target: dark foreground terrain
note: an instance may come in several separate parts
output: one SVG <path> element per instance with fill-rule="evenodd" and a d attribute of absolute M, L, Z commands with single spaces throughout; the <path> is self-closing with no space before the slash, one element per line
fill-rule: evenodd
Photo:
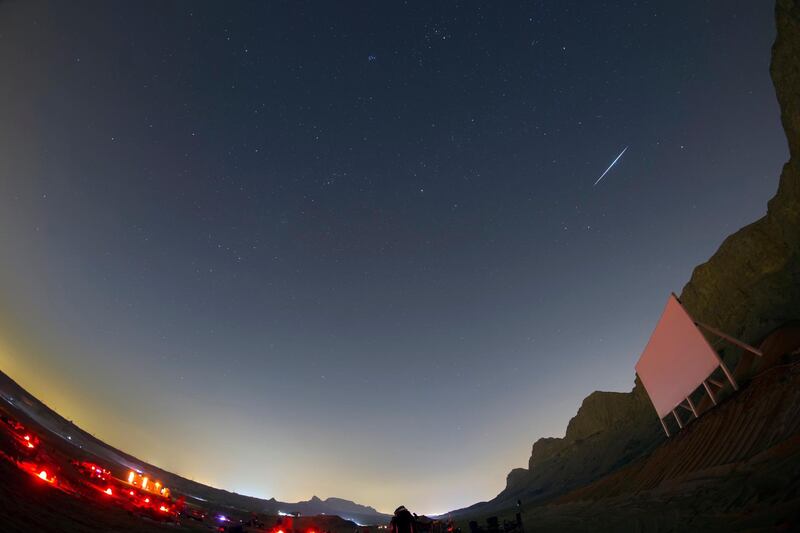
<path fill-rule="evenodd" d="M 35 477 L 26 474 L 6 461 L 1 461 L 0 469 L 0 530 L 10 532 L 95 532 L 99 531 L 118 532 L 153 531 L 210 531 L 209 527 L 204 527 L 191 523 L 179 527 L 138 517 L 101 500 L 91 501 L 66 494 L 38 481 Z"/>
<path fill-rule="evenodd" d="M 756 377 L 743 389 L 717 408 L 710 409 L 650 454 L 597 481 L 556 498 L 522 507 L 524 531 L 737 531 L 800 531 L 800 359 L 793 356 L 794 361 L 772 367 Z M 458 521 L 466 532 L 470 519 L 482 522 L 487 516 L 476 512 Z M 514 521 L 515 508 L 495 513 L 501 521 Z"/>

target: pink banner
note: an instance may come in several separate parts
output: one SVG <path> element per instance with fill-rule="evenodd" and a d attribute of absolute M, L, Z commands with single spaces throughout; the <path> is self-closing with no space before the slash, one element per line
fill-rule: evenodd
<path fill-rule="evenodd" d="M 673 293 L 669 299 L 660 319 L 635 368 L 660 418 L 667 415 L 698 387 L 720 364 L 719 357 L 696 326 L 692 319 Z"/>

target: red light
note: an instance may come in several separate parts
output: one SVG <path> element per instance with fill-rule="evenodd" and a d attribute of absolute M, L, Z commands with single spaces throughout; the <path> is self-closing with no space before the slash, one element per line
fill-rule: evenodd
<path fill-rule="evenodd" d="M 32 443 L 28 442 L 27 445 L 28 448 L 34 448 L 34 445 Z"/>
<path fill-rule="evenodd" d="M 160 511 L 164 512 L 168 512 L 169 510 L 168 508 L 162 505 L 161 507 L 160 505 Z"/>
<path fill-rule="evenodd" d="M 130 496 L 134 496 L 134 492 L 132 491 L 129 492 Z"/>
<path fill-rule="evenodd" d="M 149 498 L 145 498 L 145 503 L 149 503 L 150 501 L 150 499 Z"/>
<path fill-rule="evenodd" d="M 47 472 L 44 470 L 42 470 L 38 475 L 38 477 L 46 481 L 48 481 Z"/>
<path fill-rule="evenodd" d="M 104 492 L 109 495 L 110 495 L 114 494 L 112 493 L 112 489 L 111 488 L 107 488 Z"/>
<path fill-rule="evenodd" d="M 30 437 L 29 435 L 25 435 L 24 438 L 26 441 L 30 441 Z"/>

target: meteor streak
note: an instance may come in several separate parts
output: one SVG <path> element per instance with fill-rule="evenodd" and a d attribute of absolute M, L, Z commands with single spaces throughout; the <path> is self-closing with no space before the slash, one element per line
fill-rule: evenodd
<path fill-rule="evenodd" d="M 604 177 L 614 166 L 622 156 L 628 148 L 628 146 L 627 145 L 613 161 L 609 166 L 596 181 L 593 186 L 596 186 Z"/>

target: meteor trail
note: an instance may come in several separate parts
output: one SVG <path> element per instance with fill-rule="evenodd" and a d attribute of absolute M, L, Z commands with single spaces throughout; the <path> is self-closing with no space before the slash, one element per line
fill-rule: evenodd
<path fill-rule="evenodd" d="M 613 161 L 609 166 L 596 181 L 593 186 L 596 186 L 618 161 L 622 156 L 628 148 L 628 146 L 627 145 Z"/>

